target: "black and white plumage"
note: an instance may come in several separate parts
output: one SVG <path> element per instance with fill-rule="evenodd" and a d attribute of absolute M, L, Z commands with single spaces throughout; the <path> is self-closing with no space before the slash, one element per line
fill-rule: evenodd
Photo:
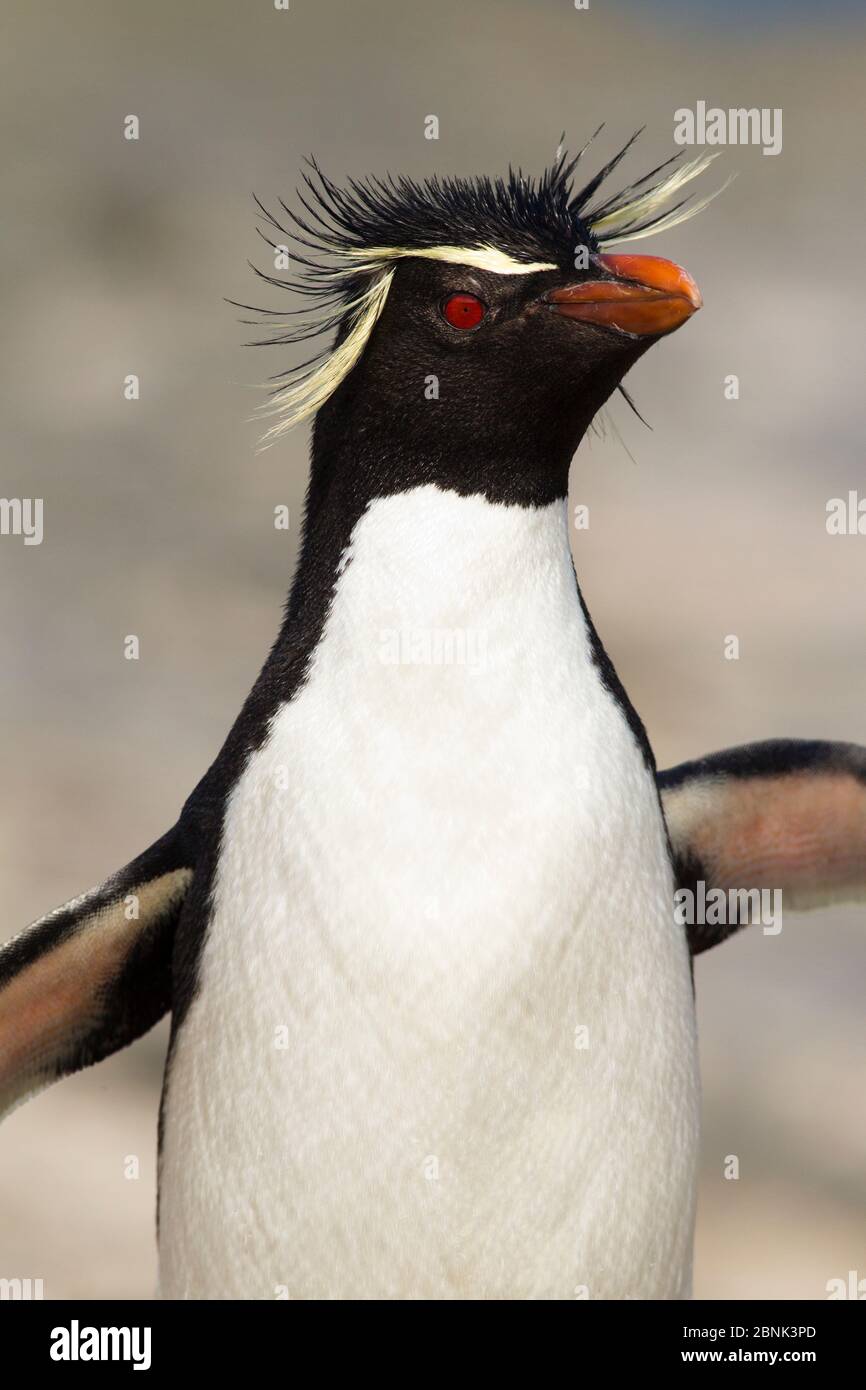
<path fill-rule="evenodd" d="M 316 414 L 303 548 L 281 632 L 221 752 L 168 835 L 103 887 L 40 921 L 0 953 L 0 1099 L 7 1102 L 134 1039 L 170 1006 L 172 1038 L 161 1112 L 161 1292 L 170 1297 L 270 1297 L 279 1285 L 296 1297 L 574 1297 L 678 1297 L 688 1293 L 697 1142 L 697 1067 L 689 952 L 711 945 L 705 929 L 689 938 L 673 917 L 674 876 L 791 885 L 804 905 L 861 892 L 866 878 L 866 804 L 861 749 L 784 742 L 718 756 L 657 777 L 648 738 L 593 627 L 573 574 L 565 506 L 570 458 L 593 417 L 644 350 L 692 316 L 701 299 L 686 272 L 656 258 L 608 254 L 604 238 L 647 235 L 689 212 L 662 208 L 700 165 L 658 170 L 616 198 L 596 202 L 601 177 L 572 194 L 573 163 L 563 155 L 540 180 L 367 181 L 342 191 L 315 170 L 296 223 L 309 308 L 298 329 L 274 326 L 274 341 L 296 342 L 329 327 L 335 343 L 277 388 L 278 428 Z M 813 807 L 815 833 L 803 853 L 803 798 Z"/>

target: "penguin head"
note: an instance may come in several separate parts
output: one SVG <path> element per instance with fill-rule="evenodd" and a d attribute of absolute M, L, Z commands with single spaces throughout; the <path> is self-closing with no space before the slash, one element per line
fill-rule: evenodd
<path fill-rule="evenodd" d="M 409 256 L 397 263 L 385 303 L 358 362 L 320 410 L 319 430 L 351 417 L 352 428 L 368 435 L 380 432 L 408 447 L 436 455 L 455 450 L 476 458 L 499 453 L 571 457 L 588 425 L 630 368 L 655 341 L 682 325 L 702 304 L 692 276 L 671 262 L 657 257 L 602 254 L 587 235 L 574 258 L 582 268 L 521 267 L 504 255 L 468 257 L 464 261 Z"/>
<path fill-rule="evenodd" d="M 505 178 L 368 178 L 337 187 L 312 160 L 298 195 L 299 213 L 282 204 L 283 221 L 258 204 L 270 230 L 262 234 L 277 254 L 286 252 L 291 274 L 284 279 L 265 273 L 262 278 L 303 296 L 302 305 L 279 322 L 280 310 L 262 311 L 274 332 L 263 342 L 282 345 L 327 339 L 317 355 L 275 377 L 269 412 L 277 417 L 264 440 L 267 444 L 306 417 L 317 416 L 316 438 L 350 428 L 356 440 L 388 439 L 435 458 L 450 450 L 491 456 L 504 447 L 571 455 L 592 418 L 643 351 L 690 318 L 702 301 L 688 273 L 661 258 L 611 253 L 612 244 L 644 237 L 686 220 L 709 202 L 676 199 L 682 187 L 706 168 L 713 155 L 684 162 L 677 155 L 611 197 L 598 192 L 636 137 L 575 192 L 572 177 L 587 147 L 571 160 L 563 152 L 538 179 L 511 168 Z"/>

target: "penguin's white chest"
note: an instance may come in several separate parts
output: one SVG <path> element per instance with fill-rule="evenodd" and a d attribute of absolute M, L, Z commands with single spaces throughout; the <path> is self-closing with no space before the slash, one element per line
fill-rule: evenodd
<path fill-rule="evenodd" d="M 688 1292 L 698 1100 L 693 1004 L 685 940 L 673 917 L 671 873 L 654 783 L 620 708 L 599 679 L 574 581 L 562 505 L 530 512 L 426 488 L 374 502 L 356 527 L 305 685 L 278 713 L 230 797 L 197 996 L 178 1036 L 168 1087 L 161 1183 L 161 1292 L 167 1297 L 674 1297 Z"/>

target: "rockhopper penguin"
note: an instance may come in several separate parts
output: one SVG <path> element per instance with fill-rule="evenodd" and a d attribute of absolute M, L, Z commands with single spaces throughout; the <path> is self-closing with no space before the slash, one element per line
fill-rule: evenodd
<path fill-rule="evenodd" d="M 862 895 L 866 876 L 866 753 L 854 746 L 780 741 L 716 755 L 657 776 L 647 736 L 597 636 L 574 576 L 565 511 L 570 461 L 590 422 L 639 356 L 701 307 L 692 277 L 668 261 L 609 249 L 673 225 L 699 208 L 678 196 L 707 161 L 665 165 L 613 197 L 599 191 L 621 154 L 574 192 L 575 161 L 560 157 L 541 178 L 367 180 L 339 188 L 312 165 L 292 225 L 306 313 L 289 329 L 272 313 L 276 343 L 334 330 L 327 352 L 279 382 L 272 435 L 315 415 L 310 485 L 300 557 L 281 632 L 221 752 L 164 838 L 100 887 L 39 920 L 0 952 L 0 1099 L 5 1109 L 46 1084 L 133 1041 L 170 1009 L 172 1029 L 160 1120 L 160 1294 L 184 1298 L 369 1298 L 677 1298 L 689 1295 L 700 1095 L 690 957 L 728 929 L 678 924 L 672 904 L 676 883 L 782 889 L 796 906 Z"/>

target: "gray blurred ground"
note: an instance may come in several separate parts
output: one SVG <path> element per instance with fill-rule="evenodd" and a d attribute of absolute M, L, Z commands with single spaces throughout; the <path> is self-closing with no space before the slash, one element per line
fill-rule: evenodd
<path fill-rule="evenodd" d="M 221 296 L 276 303 L 253 284 L 244 258 L 264 260 L 249 195 L 291 197 L 301 156 L 313 150 L 328 172 L 473 172 L 547 163 L 563 126 L 575 146 L 604 119 L 599 158 L 645 121 L 649 129 L 627 170 L 638 175 L 672 149 L 673 109 L 696 103 L 784 108 L 784 152 L 774 160 L 751 148 L 725 150 L 716 167 L 739 178 L 706 215 L 646 247 L 685 262 L 705 291 L 705 312 L 637 367 L 628 383 L 655 430 L 645 431 L 618 402 L 612 412 L 634 462 L 612 436 L 583 445 L 575 466 L 574 498 L 591 506 L 591 529 L 578 537 L 578 570 L 596 622 L 649 729 L 661 765 L 746 739 L 783 734 L 866 740 L 866 537 L 827 537 L 825 501 L 864 484 L 862 84 L 863 30 L 849 6 L 736 8 L 726 24 L 714 6 L 593 0 L 584 14 L 562 3 L 294 0 L 287 15 L 266 0 L 33 4 L 9 0 L 2 49 L 4 225 L 2 346 L 3 495 L 45 498 L 45 544 L 0 541 L 0 709 L 4 725 L 0 849 L 5 934 L 104 876 L 162 833 L 217 749 L 273 637 L 298 537 L 273 530 L 273 505 L 286 501 L 297 517 L 306 471 L 302 434 L 257 457 L 254 385 L 283 362 L 239 346 L 244 334 Z M 845 909 L 787 922 L 780 937 L 742 936 L 698 963 L 697 977 L 706 1114 L 695 1289 L 699 1296 L 823 1297 L 827 1279 L 866 1269 L 866 913 Z M 0 1134 L 0 1275 L 44 1278 L 46 1297 L 147 1296 L 152 1289 L 155 1126 L 165 1027 L 130 1051 L 46 1094 L 11 1117 Z M 141 402 L 123 400 L 122 378 L 141 375 Z M 121 138 L 125 114 L 141 116 L 140 142 Z M 125 634 L 140 635 L 141 661 L 123 660 Z M 741 660 L 723 660 L 723 637 L 740 636 Z M 722 1179 L 725 1155 L 740 1156 L 740 1181 Z M 738 373 L 742 399 L 724 400 L 723 378 Z M 423 118 L 439 115 L 440 141 L 423 139 Z M 123 1178 L 125 1156 L 140 1156 L 140 1180 Z"/>

